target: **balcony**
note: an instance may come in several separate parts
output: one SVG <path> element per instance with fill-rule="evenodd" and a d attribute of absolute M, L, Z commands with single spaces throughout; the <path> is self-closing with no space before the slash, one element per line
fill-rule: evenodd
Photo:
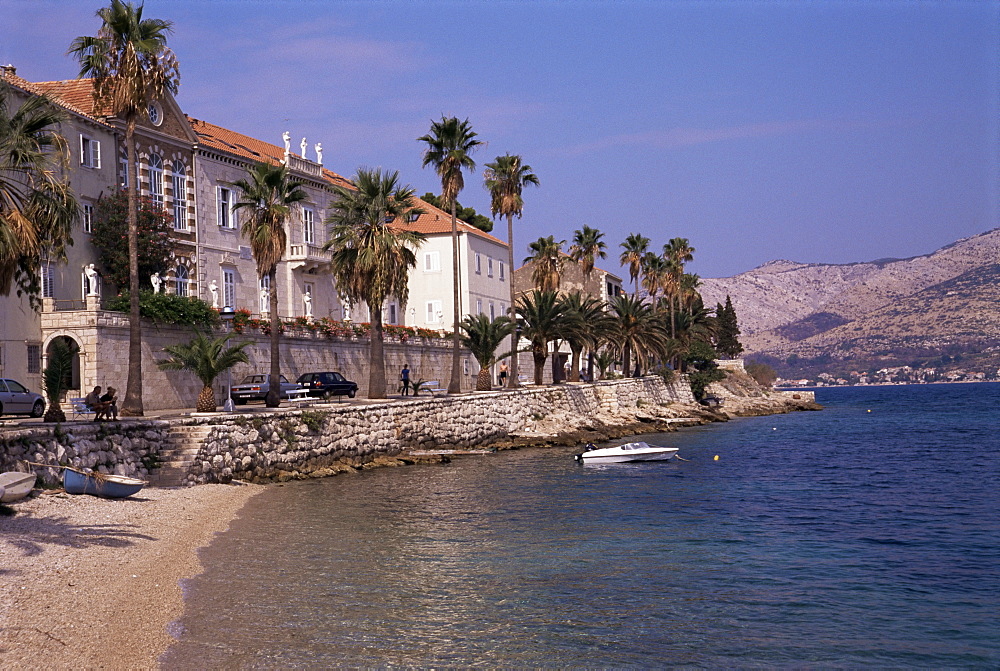
<path fill-rule="evenodd" d="M 322 177 L 322 165 L 292 154 L 288 154 L 287 164 L 290 170 L 314 177 L 318 178 Z"/>
<path fill-rule="evenodd" d="M 323 250 L 321 245 L 304 243 L 290 245 L 290 249 L 287 260 L 291 269 L 313 274 L 319 272 L 325 272 L 330 269 L 331 253 Z"/>

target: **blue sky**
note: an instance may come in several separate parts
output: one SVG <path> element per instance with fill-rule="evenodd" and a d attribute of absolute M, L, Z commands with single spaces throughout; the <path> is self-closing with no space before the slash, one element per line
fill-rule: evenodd
<path fill-rule="evenodd" d="M 433 170 L 421 168 L 421 145 L 415 141 L 441 115 L 467 117 L 488 146 L 474 155 L 481 168 L 468 177 L 460 201 L 488 214 L 489 199 L 482 187 L 481 166 L 506 152 L 521 154 L 539 177 L 542 187 L 526 191 L 524 218 L 516 223 L 515 254 L 520 261 L 530 240 L 549 233 L 568 240 L 583 223 L 603 230 L 612 258 L 598 265 L 616 271 L 620 242 L 633 231 L 650 237 L 657 252 L 670 237 L 687 237 L 697 251 L 689 269 L 706 277 L 729 276 L 778 258 L 804 262 L 841 263 L 925 254 L 955 240 L 1000 226 L 1000 1 L 692 2 L 484 2 L 379 2 L 148 0 L 145 14 L 175 22 L 170 44 L 181 62 L 180 106 L 189 114 L 280 145 L 282 130 L 324 145 L 324 165 L 349 177 L 360 167 L 395 168 L 420 194 L 441 189 Z M 99 1 L 0 0 L 0 62 L 14 64 L 29 81 L 72 78 L 78 71 L 65 52 L 74 36 L 97 33 Z M 499 221 L 494 233 L 505 239 L 506 225 Z"/>

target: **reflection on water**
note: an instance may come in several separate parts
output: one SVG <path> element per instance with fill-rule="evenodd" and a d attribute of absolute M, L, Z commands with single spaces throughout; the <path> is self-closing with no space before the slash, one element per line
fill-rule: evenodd
<path fill-rule="evenodd" d="M 967 422 L 970 407 L 983 413 L 982 389 L 991 388 L 994 427 L 998 385 L 980 385 L 979 397 L 922 387 L 924 394 L 947 393 L 952 412 L 919 413 L 933 398 L 896 403 L 881 390 L 833 390 L 824 412 L 744 420 L 646 439 L 653 443 L 677 445 L 690 461 L 581 467 L 572 460 L 574 449 L 528 450 L 465 458 L 446 465 L 381 470 L 269 488 L 202 556 L 207 572 L 189 582 L 180 638 L 163 659 L 168 668 L 374 666 L 505 666 L 820 665 L 989 666 L 1000 661 L 995 633 L 1000 590 L 997 508 L 997 442 L 991 430 Z M 958 444 L 950 429 L 966 431 Z"/>

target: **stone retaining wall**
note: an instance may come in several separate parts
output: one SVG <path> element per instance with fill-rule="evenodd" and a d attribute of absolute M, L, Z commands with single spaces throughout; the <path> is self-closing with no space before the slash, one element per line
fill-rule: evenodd
<path fill-rule="evenodd" d="M 528 388 L 514 392 L 489 392 L 450 397 L 420 397 L 410 400 L 363 404 L 322 404 L 306 410 L 259 411 L 247 414 L 217 414 L 166 421 L 131 420 L 118 423 L 46 425 L 5 433 L 0 440 L 0 470 L 13 470 L 23 461 L 68 465 L 145 478 L 158 459 L 171 425 L 201 425 L 211 427 L 186 478 L 187 484 L 249 480 L 280 479 L 289 472 L 329 474 L 338 468 L 351 469 L 379 457 L 422 448 L 467 448 L 488 445 L 547 422 L 571 428 L 580 424 L 634 422 L 638 409 L 664 408 L 672 404 L 694 404 L 686 379 L 668 386 L 658 377 L 584 384 Z M 55 483 L 62 474 L 55 468 L 40 471 L 44 480 Z"/>

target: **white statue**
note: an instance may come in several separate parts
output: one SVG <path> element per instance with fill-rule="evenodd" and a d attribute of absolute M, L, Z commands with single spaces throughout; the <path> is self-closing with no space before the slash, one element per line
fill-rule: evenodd
<path fill-rule="evenodd" d="M 158 274 L 152 274 L 150 278 L 154 294 L 160 293 L 162 282 L 162 277 Z"/>
<path fill-rule="evenodd" d="M 284 145 L 284 151 L 286 155 L 290 152 L 290 132 L 286 130 L 283 132 L 282 137 Z"/>
<path fill-rule="evenodd" d="M 261 310 L 262 314 L 266 314 L 269 313 L 270 301 L 270 293 L 269 288 L 265 287 L 260 290 Z"/>
<path fill-rule="evenodd" d="M 216 280 L 213 279 L 209 284 L 209 290 L 211 294 L 212 298 L 212 307 L 218 309 L 219 307 L 219 291 L 218 286 Z"/>
<path fill-rule="evenodd" d="M 305 159 L 306 157 L 307 145 L 307 141 L 305 137 L 303 137 L 300 144 L 302 158 Z"/>
<path fill-rule="evenodd" d="M 100 296 L 100 293 L 98 281 L 98 275 L 94 264 L 89 264 L 84 268 L 84 272 L 87 282 L 87 296 Z"/>
<path fill-rule="evenodd" d="M 321 143 L 316 143 L 314 146 L 317 158 L 316 162 L 322 166 L 323 161 L 322 152 L 323 151 Z"/>
<path fill-rule="evenodd" d="M 303 293 L 303 300 L 305 308 L 305 316 L 308 318 L 312 318 L 313 314 L 312 311 L 312 298 L 311 293 Z"/>

